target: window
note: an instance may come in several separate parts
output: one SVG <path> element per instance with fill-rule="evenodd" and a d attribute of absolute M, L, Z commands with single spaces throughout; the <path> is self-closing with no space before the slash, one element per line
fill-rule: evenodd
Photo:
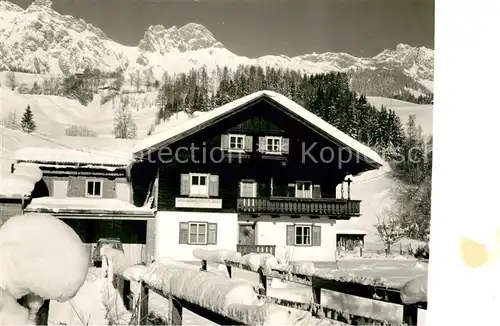
<path fill-rule="evenodd" d="M 229 135 L 229 150 L 232 151 L 244 151 L 245 137 L 244 135 Z"/>
<path fill-rule="evenodd" d="M 313 247 L 317 246 L 321 246 L 321 226 L 312 224 L 296 224 L 292 225 L 287 225 L 286 238 L 286 246 L 309 246 Z"/>
<path fill-rule="evenodd" d="M 102 180 L 87 180 L 86 183 L 86 189 L 85 193 L 86 197 L 102 197 Z"/>
<path fill-rule="evenodd" d="M 203 245 L 207 243 L 207 224 L 205 223 L 190 223 L 189 226 L 189 244 L 199 244 Z"/>
<path fill-rule="evenodd" d="M 266 136 L 266 152 L 269 153 L 281 153 L 282 145 L 281 147 L 282 139 L 281 137 L 272 137 L 268 136 L 267 138 Z"/>
<path fill-rule="evenodd" d="M 217 223 L 199 222 L 180 222 L 179 229 L 179 244 L 202 245 L 206 245 L 217 244 Z"/>
<path fill-rule="evenodd" d="M 207 174 L 191 174 L 190 177 L 190 196 L 207 197 L 208 197 L 209 193 L 209 186 L 208 181 L 209 175 Z"/>
<path fill-rule="evenodd" d="M 312 198 L 312 183 L 308 181 L 297 181 L 296 184 L 296 197 L 299 198 Z"/>
<path fill-rule="evenodd" d="M 295 245 L 311 245 L 311 226 L 297 226 L 299 225 L 295 226 Z"/>
<path fill-rule="evenodd" d="M 180 193 L 182 196 L 199 197 L 217 197 L 219 190 L 219 176 L 203 173 L 186 173 L 181 175 Z"/>

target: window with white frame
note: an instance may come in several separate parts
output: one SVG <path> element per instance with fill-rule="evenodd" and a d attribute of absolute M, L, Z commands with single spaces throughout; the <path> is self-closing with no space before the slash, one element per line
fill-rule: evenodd
<path fill-rule="evenodd" d="M 213 245 L 217 244 L 217 223 L 201 222 L 202 221 L 193 222 L 180 222 L 179 227 L 179 244 L 202 245 Z"/>
<path fill-rule="evenodd" d="M 269 153 L 281 153 L 282 149 L 282 137 L 278 137 L 268 136 L 266 138 L 266 152 Z"/>
<path fill-rule="evenodd" d="M 189 244 L 194 244 L 203 245 L 207 244 L 207 223 L 189 223 Z"/>
<path fill-rule="evenodd" d="M 308 225 L 296 225 L 295 228 L 295 245 L 311 245 L 311 243 L 312 227 Z"/>
<path fill-rule="evenodd" d="M 313 192 L 312 188 L 313 190 L 312 183 L 309 181 L 297 181 L 296 184 L 296 197 L 299 198 L 312 198 Z"/>
<path fill-rule="evenodd" d="M 245 142 L 245 136 L 243 135 L 230 134 L 229 137 L 229 150 L 232 151 L 242 151 L 244 150 Z"/>
<path fill-rule="evenodd" d="M 86 180 L 86 184 L 85 195 L 87 197 L 102 197 L 102 189 L 103 181 L 101 180 Z"/>
<path fill-rule="evenodd" d="M 190 196 L 208 197 L 209 195 L 209 175 L 207 174 L 197 174 L 194 173 L 190 174 L 190 193 L 189 191 Z"/>

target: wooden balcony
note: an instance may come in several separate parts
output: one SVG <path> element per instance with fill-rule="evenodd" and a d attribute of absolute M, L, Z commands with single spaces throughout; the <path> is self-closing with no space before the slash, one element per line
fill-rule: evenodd
<path fill-rule="evenodd" d="M 325 198 L 304 198 L 282 197 L 275 197 L 261 198 L 238 198 L 237 207 L 238 213 L 245 213 L 255 215 L 263 214 L 276 215 L 297 215 L 320 216 L 327 216 L 341 218 L 346 218 L 360 215 L 360 200 Z"/>
<path fill-rule="evenodd" d="M 268 253 L 274 255 L 275 255 L 275 250 L 276 246 L 274 245 L 237 245 L 237 252 L 241 253 L 242 256 L 245 255 L 252 253 Z"/>

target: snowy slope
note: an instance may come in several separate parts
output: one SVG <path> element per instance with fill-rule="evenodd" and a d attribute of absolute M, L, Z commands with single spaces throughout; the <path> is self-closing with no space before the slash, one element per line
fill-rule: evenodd
<path fill-rule="evenodd" d="M 0 87 L 0 97 L 1 101 L 0 120 L 6 119 L 10 112 L 15 112 L 19 122 L 22 114 L 29 104 L 33 112 L 38 131 L 43 134 L 47 134 L 56 137 L 64 136 L 64 131 L 68 126 L 75 125 L 87 126 L 101 136 L 112 137 L 114 113 L 116 108 L 121 104 L 122 99 L 128 97 L 130 101 L 128 107 L 131 111 L 134 120 L 137 125 L 140 132 L 139 136 L 144 136 L 149 128 L 154 122 L 157 109 L 155 105 L 156 92 L 140 94 L 124 94 L 102 105 L 100 103 L 100 96 L 96 95 L 91 103 L 87 106 L 83 106 L 76 100 L 56 96 L 21 94 L 16 91 L 12 91 L 5 87 Z"/>
<path fill-rule="evenodd" d="M 396 115 L 400 118 L 403 125 L 407 123 L 410 115 L 415 115 L 416 119 L 416 123 L 421 126 L 423 133 L 428 135 L 432 134 L 433 126 L 433 105 L 414 104 L 414 103 L 388 98 L 379 97 L 367 97 L 368 102 L 378 108 L 380 108 L 382 105 L 390 109 L 395 111 Z"/>
<path fill-rule="evenodd" d="M 348 221 L 338 221 L 337 225 L 339 229 L 349 230 L 352 229 L 359 229 L 367 231 L 366 242 L 375 242 L 379 240 L 373 227 L 377 220 L 377 214 L 380 214 L 383 210 L 391 205 L 390 190 L 392 186 L 392 181 L 388 178 L 389 168 L 386 164 L 384 167 L 378 170 L 366 172 L 358 177 L 353 178 L 351 193 L 352 198 L 362 200 L 361 205 L 362 216 L 358 218 L 354 218 Z M 397 115 L 401 118 L 403 125 L 407 122 L 410 114 L 416 115 L 416 122 L 421 126 L 424 133 L 428 135 L 432 134 L 432 123 L 433 105 L 421 105 L 393 99 L 380 97 L 367 97 L 368 102 L 377 107 L 384 106 L 395 111 Z"/>
<path fill-rule="evenodd" d="M 308 73 L 318 73 L 332 71 L 387 69 L 402 68 L 406 75 L 412 77 L 426 89 L 432 91 L 434 70 L 434 50 L 423 47 L 414 47 L 404 44 L 398 44 L 395 49 L 388 49 L 371 58 L 360 58 L 344 53 L 316 53 L 300 55 L 294 57 L 267 55 L 257 58 L 249 58 L 232 53 L 203 26 L 195 23 L 190 23 L 183 26 L 166 28 L 161 25 L 150 26 L 145 32 L 137 47 L 124 46 L 110 39 L 103 31 L 80 19 L 67 15 L 62 15 L 51 9 L 51 1 L 43 0 L 36 0 L 25 10 L 7 1 L 1 0 L 0 5 L 0 68 L 15 70 L 24 69 L 32 72 L 44 74 L 65 74 L 83 70 L 87 67 L 94 68 L 107 72 L 122 69 L 127 73 L 138 71 L 144 73 L 151 71 L 156 79 L 160 79 L 164 71 L 174 74 L 204 67 L 209 74 L 225 65 L 232 70 L 243 64 L 248 64 L 290 69 Z"/>

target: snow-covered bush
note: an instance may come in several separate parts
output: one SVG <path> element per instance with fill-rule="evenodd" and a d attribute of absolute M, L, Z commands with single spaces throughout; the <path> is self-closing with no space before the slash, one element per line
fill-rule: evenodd
<path fill-rule="evenodd" d="M 418 246 L 413 254 L 414 257 L 418 259 L 429 259 L 429 247 L 427 243 L 426 245 Z"/>
<path fill-rule="evenodd" d="M 4 309 L 3 301 L 4 297 L 8 305 L 9 298 L 4 292 L 17 299 L 27 296 L 33 297 L 38 300 L 32 300 L 39 308 L 38 303 L 44 300 L 66 301 L 74 297 L 85 281 L 88 270 L 88 255 L 79 237 L 73 229 L 59 219 L 49 214 L 27 214 L 11 217 L 1 226 L 0 233 L 0 287 L 3 291 L 2 296 L 2 309 Z M 20 308 L 10 306 L 8 313 L 14 312 Z"/>
<path fill-rule="evenodd" d="M 86 126 L 72 125 L 71 126 L 65 129 L 65 135 L 68 136 L 93 137 L 97 137 L 97 133 Z"/>

